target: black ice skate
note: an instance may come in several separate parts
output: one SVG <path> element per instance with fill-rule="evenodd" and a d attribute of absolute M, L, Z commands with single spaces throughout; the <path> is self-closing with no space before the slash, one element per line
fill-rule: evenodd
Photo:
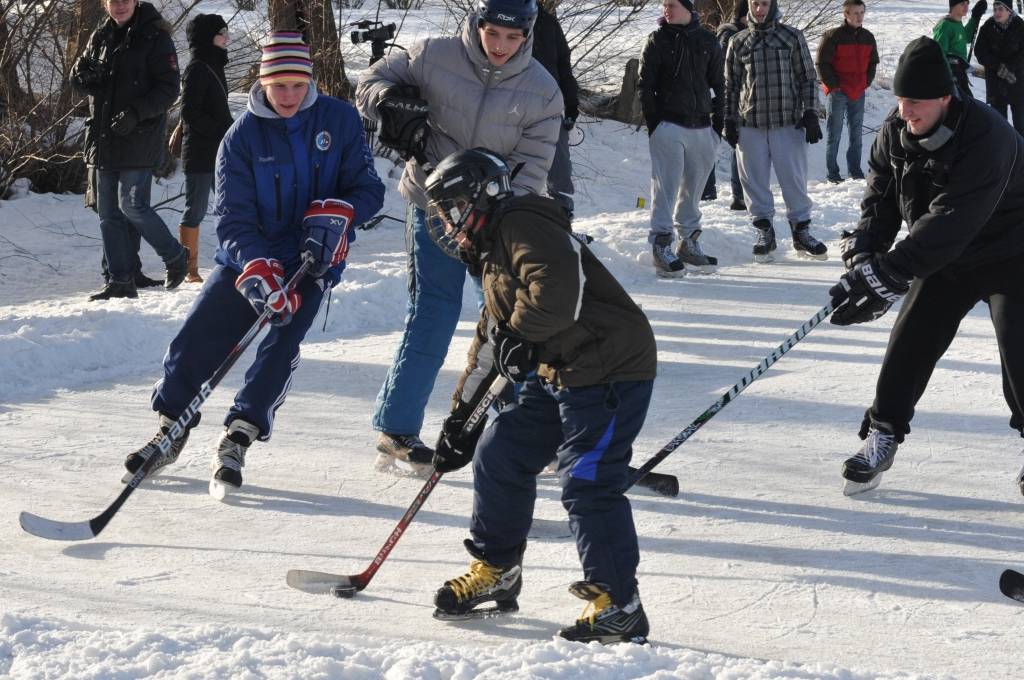
<path fill-rule="evenodd" d="M 718 258 L 705 254 L 699 242 L 701 230 L 695 230 L 691 235 L 681 240 L 675 254 L 689 269 L 702 274 L 711 274 L 717 270 Z"/>
<path fill-rule="evenodd" d="M 657 276 L 663 278 L 680 278 L 686 275 L 685 265 L 673 251 L 672 246 L 672 234 L 661 234 L 656 237 L 652 247 L 653 264 Z"/>
<path fill-rule="evenodd" d="M 570 586 L 569 591 L 574 595 L 589 602 L 582 615 L 574 625 L 561 630 L 559 634 L 562 638 L 572 641 L 586 642 L 595 641 L 605 644 L 616 642 L 631 642 L 639 644 L 647 643 L 649 624 L 638 594 L 636 592 L 630 602 L 622 607 L 613 604 L 607 587 L 603 584 L 586 581 L 577 581 Z"/>
<path fill-rule="evenodd" d="M 218 447 L 211 461 L 212 475 L 209 486 L 209 494 L 217 500 L 223 500 L 231 490 L 238 490 L 242 485 L 242 477 L 241 470 L 245 463 L 245 454 L 249 446 L 259 435 L 259 428 L 244 420 L 237 418 L 232 420 L 218 441 Z"/>
<path fill-rule="evenodd" d="M 888 470 L 892 465 L 898 446 L 895 436 L 885 426 L 872 424 L 865 441 L 858 453 L 844 462 L 842 475 L 846 481 L 843 493 L 848 496 L 864 492 L 875 488 L 880 484 L 883 472 Z"/>
<path fill-rule="evenodd" d="M 201 417 L 201 413 L 196 413 L 189 426 L 181 436 L 172 440 L 171 445 L 166 452 L 161 453 L 158 446 L 160 442 L 171 429 L 177 420 L 163 414 L 159 414 L 159 431 L 146 445 L 128 455 L 124 463 L 127 472 L 121 480 L 127 484 L 150 456 L 157 456 L 146 477 L 152 477 L 168 465 L 176 461 L 185 445 L 188 439 L 190 430 L 198 424 Z"/>
<path fill-rule="evenodd" d="M 771 253 L 776 250 L 777 246 L 774 228 L 770 220 L 766 219 L 758 219 L 753 222 L 757 235 L 753 249 L 753 254 L 755 262 L 762 263 L 769 263 L 774 261 L 774 257 Z"/>
<path fill-rule="evenodd" d="M 406 464 L 413 475 L 422 478 L 429 477 L 433 472 L 433 450 L 425 444 L 417 435 L 407 434 L 391 434 L 382 432 L 379 437 L 376 446 L 378 453 L 374 466 L 377 471 L 384 472 L 402 472 L 395 461 L 400 461 Z"/>
<path fill-rule="evenodd" d="M 467 550 L 474 558 L 467 574 L 445 582 L 435 595 L 434 601 L 436 608 L 433 615 L 436 619 L 454 621 L 493 617 L 518 611 L 517 599 L 522 587 L 521 552 L 519 563 L 505 568 L 494 566 L 487 562 L 483 553 L 468 539 L 463 542 Z M 487 602 L 494 602 L 492 607 L 478 607 Z"/>
<path fill-rule="evenodd" d="M 794 249 L 798 257 L 823 261 L 828 259 L 827 248 L 824 244 L 811 235 L 809 230 L 810 220 L 806 220 L 798 223 L 790 223 Z"/>

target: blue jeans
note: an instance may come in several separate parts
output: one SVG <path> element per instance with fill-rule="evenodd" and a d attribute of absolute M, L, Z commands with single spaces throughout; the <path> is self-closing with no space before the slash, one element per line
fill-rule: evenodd
<path fill-rule="evenodd" d="M 536 496 L 536 478 L 545 466 L 557 458 L 562 504 L 567 512 L 586 580 L 608 585 L 615 605 L 628 604 L 635 591 L 639 552 L 630 503 L 624 491 L 630 477 L 629 468 L 633 442 L 644 423 L 652 393 L 653 381 L 635 381 L 560 389 L 533 377 L 524 382 L 514 403 L 505 406 L 479 439 L 473 463 L 474 483 L 474 503 L 470 526 L 473 541 L 492 565 L 506 567 L 516 563 L 531 526 Z"/>
<path fill-rule="evenodd" d="M 180 222 L 181 226 L 190 227 L 198 227 L 205 216 L 209 203 L 209 196 L 214 180 L 214 173 L 185 173 L 185 209 Z"/>
<path fill-rule="evenodd" d="M 96 207 L 99 217 L 105 257 L 112 281 L 125 282 L 132 279 L 136 268 L 136 249 L 133 245 L 130 231 L 133 226 L 167 264 L 184 255 L 184 249 L 171 234 L 167 226 L 150 205 L 152 171 L 148 169 L 118 171 L 98 171 Z"/>
<path fill-rule="evenodd" d="M 466 265 L 448 255 L 438 247 L 427 231 L 424 211 L 410 204 L 407 220 L 406 244 L 408 255 L 408 303 L 405 329 L 384 383 L 378 395 L 372 423 L 373 429 L 392 434 L 420 434 L 426 407 L 438 374 L 444 362 L 461 313 L 463 288 L 467 271 Z"/>
<path fill-rule="evenodd" d="M 829 179 L 839 179 L 840 173 L 837 158 L 844 120 L 847 122 L 849 130 L 849 141 L 846 159 L 849 176 L 862 176 L 861 164 L 862 144 L 862 128 L 866 96 L 862 95 L 858 100 L 852 101 L 840 91 L 835 91 L 828 95 L 828 104 L 826 146 L 826 166 Z"/>

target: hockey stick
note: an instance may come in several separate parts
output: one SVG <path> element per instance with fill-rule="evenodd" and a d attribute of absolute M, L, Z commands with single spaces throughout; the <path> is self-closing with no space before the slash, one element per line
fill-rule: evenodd
<path fill-rule="evenodd" d="M 435 470 L 426 482 L 368 567 L 362 573 L 350 575 L 341 575 L 315 571 L 301 570 L 289 570 L 287 574 L 287 584 L 292 587 L 313 594 L 330 594 L 340 597 L 350 598 L 367 586 L 410 524 L 441 478 L 443 473 Z M 499 374 L 491 383 L 486 392 L 473 410 L 463 427 L 463 433 L 472 432 L 493 402 L 505 388 L 507 380 Z"/>
<path fill-rule="evenodd" d="M 687 440 L 708 421 L 734 399 L 748 386 L 757 379 L 821 322 L 833 312 L 831 301 L 823 307 L 812 317 L 805 322 L 746 375 L 669 442 L 633 474 L 629 486 L 633 485 Z"/>
<path fill-rule="evenodd" d="M 143 480 L 159 457 L 153 449 L 145 459 L 142 465 L 126 483 L 122 491 L 104 511 L 90 520 L 69 522 L 47 519 L 28 512 L 20 512 L 19 521 L 24 531 L 44 539 L 75 541 L 95 538 L 101 532 Z M 171 428 L 157 443 L 157 448 L 162 455 L 169 450 L 174 440 L 183 433 L 199 411 L 212 392 L 268 322 L 271 310 L 265 309 L 245 335 L 234 347 L 210 379 L 206 381 Z M 310 255 L 304 255 L 302 264 L 287 284 L 287 289 L 292 290 L 306 274 L 314 262 Z"/>

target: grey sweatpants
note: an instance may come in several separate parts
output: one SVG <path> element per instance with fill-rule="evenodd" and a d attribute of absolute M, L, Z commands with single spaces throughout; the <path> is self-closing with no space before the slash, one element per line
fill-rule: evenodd
<path fill-rule="evenodd" d="M 806 183 L 807 171 L 807 145 L 804 131 L 788 126 L 768 130 L 744 126 L 740 128 L 740 135 L 737 150 L 739 173 L 749 212 L 753 219 L 773 219 L 775 212 L 774 201 L 771 186 L 771 172 L 773 168 L 779 183 L 787 210 L 787 217 L 790 222 L 798 222 L 810 219 L 812 203 L 807 193 Z"/>
<path fill-rule="evenodd" d="M 672 233 L 674 227 L 682 239 L 701 228 L 701 217 L 699 202 L 703 189 L 716 160 L 716 151 L 719 138 L 710 126 L 705 128 L 687 128 L 668 122 L 660 122 L 649 139 L 652 170 L 651 186 L 652 208 L 650 223 L 649 243 L 653 243 L 658 235 Z"/>

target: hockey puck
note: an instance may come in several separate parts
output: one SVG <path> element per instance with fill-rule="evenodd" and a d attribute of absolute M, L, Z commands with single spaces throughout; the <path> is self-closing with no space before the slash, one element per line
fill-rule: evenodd
<path fill-rule="evenodd" d="M 336 585 L 331 588 L 331 594 L 339 598 L 352 598 L 358 592 L 355 586 L 347 585 Z"/>

